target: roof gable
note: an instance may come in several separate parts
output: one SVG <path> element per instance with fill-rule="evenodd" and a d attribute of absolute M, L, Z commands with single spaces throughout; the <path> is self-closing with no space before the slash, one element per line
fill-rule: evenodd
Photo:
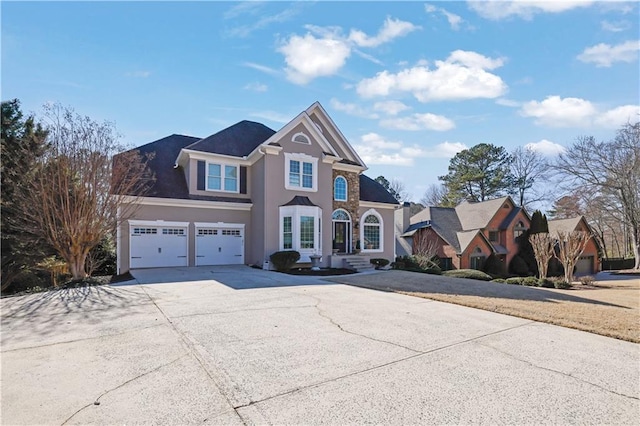
<path fill-rule="evenodd" d="M 578 226 L 584 219 L 583 215 L 575 218 L 562 219 L 548 220 L 548 224 L 549 234 L 553 236 L 557 236 L 559 232 L 563 232 L 568 233 L 575 231 Z M 585 220 L 584 224 L 586 229 L 589 230 L 589 228 Z"/>
<path fill-rule="evenodd" d="M 471 202 L 464 202 L 455 207 L 456 212 L 463 229 L 466 230 L 481 229 L 486 227 L 495 216 L 499 210 L 507 202 L 512 209 L 516 207 L 515 205 L 509 196 L 481 202 L 469 203 Z"/>

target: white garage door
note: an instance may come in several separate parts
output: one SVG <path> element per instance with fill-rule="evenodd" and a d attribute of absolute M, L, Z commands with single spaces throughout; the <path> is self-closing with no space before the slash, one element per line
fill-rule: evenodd
<path fill-rule="evenodd" d="M 130 268 L 174 267 L 179 266 L 188 266 L 188 223 L 180 222 L 152 222 L 130 221 Z"/>
<path fill-rule="evenodd" d="M 244 264 L 244 225 L 240 224 L 210 224 L 196 223 L 196 266 L 211 265 Z"/>
<path fill-rule="evenodd" d="M 593 256 L 584 256 L 580 257 L 576 264 L 576 270 L 575 275 L 588 275 L 593 273 L 593 260 L 594 260 Z"/>

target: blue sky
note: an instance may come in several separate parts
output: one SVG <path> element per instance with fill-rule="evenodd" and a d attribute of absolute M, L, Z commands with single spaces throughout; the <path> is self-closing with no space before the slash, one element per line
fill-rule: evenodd
<path fill-rule="evenodd" d="M 258 121 L 276 130 L 315 101 L 319 101 L 368 165 L 371 178 L 381 175 L 402 181 L 414 200 L 419 200 L 427 187 L 447 172 L 449 158 L 458 151 L 482 142 L 505 146 L 509 151 L 525 145 L 552 157 L 582 134 L 609 140 L 621 124 L 639 115 L 639 3 L 631 2 L 556 1 L 462 2 L 445 1 L 421 2 L 4 2 L 2 6 L 2 100 L 20 98 L 24 111 L 39 113 L 43 103 L 57 101 L 95 119 L 114 121 L 126 145 L 141 145 L 173 133 L 205 137 L 244 119 Z"/>

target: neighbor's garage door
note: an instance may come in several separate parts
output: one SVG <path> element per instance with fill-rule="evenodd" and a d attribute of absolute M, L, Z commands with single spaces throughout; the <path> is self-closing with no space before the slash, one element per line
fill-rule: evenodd
<path fill-rule="evenodd" d="M 593 273 L 593 264 L 594 256 L 583 256 L 578 259 L 576 266 L 576 270 L 575 275 L 588 275 Z"/>
<path fill-rule="evenodd" d="M 147 223 L 148 224 L 130 224 L 130 268 L 174 267 L 179 266 L 188 266 L 188 241 L 187 226 L 171 225 L 164 223 L 160 226 Z"/>
<path fill-rule="evenodd" d="M 211 265 L 244 264 L 244 225 L 240 224 L 200 224 L 196 223 L 196 266 Z"/>

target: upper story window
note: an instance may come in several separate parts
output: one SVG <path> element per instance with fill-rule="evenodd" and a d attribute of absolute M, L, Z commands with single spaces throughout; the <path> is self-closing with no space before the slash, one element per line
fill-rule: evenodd
<path fill-rule="evenodd" d="M 347 201 L 347 182 L 345 178 L 341 176 L 337 176 L 334 181 L 334 200 L 339 201 Z"/>
<path fill-rule="evenodd" d="M 313 192 L 317 191 L 317 159 L 305 154 L 295 154 L 285 153 L 285 188 L 290 190 L 313 191 Z"/>
<path fill-rule="evenodd" d="M 522 221 L 519 221 L 514 228 L 514 239 L 519 237 L 525 233 L 526 229 Z"/>
<path fill-rule="evenodd" d="M 499 243 L 499 231 L 489 231 L 489 241 L 497 243 Z"/>
<path fill-rule="evenodd" d="M 292 141 L 295 142 L 310 145 L 310 143 L 311 143 L 309 138 L 306 134 L 302 133 L 297 133 L 292 137 Z"/>
<path fill-rule="evenodd" d="M 207 178 L 206 180 L 207 184 L 206 189 L 210 191 L 238 192 L 238 166 L 234 165 L 229 165 L 214 163 L 207 163 Z"/>

